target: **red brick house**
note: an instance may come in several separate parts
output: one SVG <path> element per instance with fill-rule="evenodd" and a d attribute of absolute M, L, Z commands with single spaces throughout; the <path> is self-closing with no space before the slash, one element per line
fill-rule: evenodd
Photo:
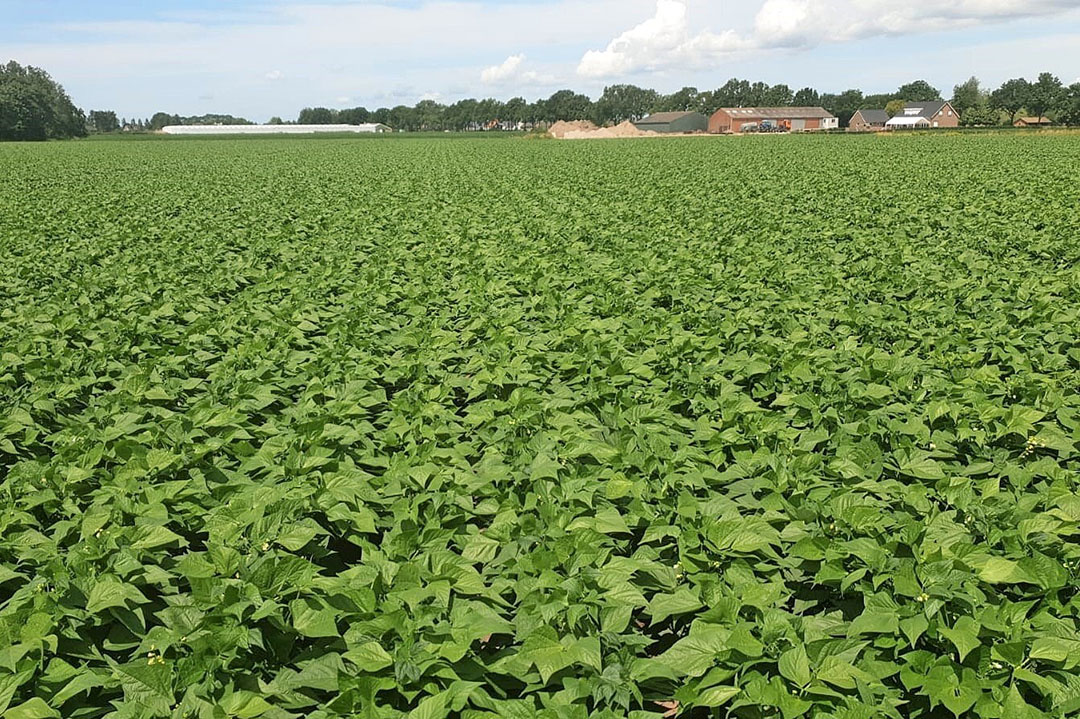
<path fill-rule="evenodd" d="M 930 128 L 955 128 L 959 126 L 960 116 L 948 101 L 938 101 L 930 102 L 908 103 L 900 113 L 892 119 L 901 118 L 905 119 L 914 118 L 922 118 L 926 120 Z M 887 122 L 887 127 L 891 127 Z"/>
<path fill-rule="evenodd" d="M 890 118 L 886 110 L 859 109 L 852 117 L 847 128 L 849 132 L 863 132 L 882 131 Z"/>

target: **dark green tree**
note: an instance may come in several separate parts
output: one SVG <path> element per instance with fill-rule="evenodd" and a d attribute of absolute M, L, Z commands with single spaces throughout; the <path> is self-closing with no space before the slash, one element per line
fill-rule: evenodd
<path fill-rule="evenodd" d="M 895 99 L 901 99 L 907 102 L 931 102 L 942 99 L 940 92 L 924 80 L 918 80 L 901 86 L 895 94 Z"/>
<path fill-rule="evenodd" d="M 24 67 L 12 61 L 5 65 L 0 65 L 0 140 L 30 140 L 63 139 L 86 136 L 86 118 L 83 112 L 76 108 L 62 87 L 43 70 L 31 66 Z"/>
<path fill-rule="evenodd" d="M 951 102 L 955 110 L 959 113 L 962 119 L 966 113 L 984 103 L 986 99 L 985 94 L 982 90 L 978 79 L 974 75 L 964 82 L 955 86 Z"/>
<path fill-rule="evenodd" d="M 363 124 L 370 121 L 370 113 L 364 106 L 340 110 L 337 114 L 337 122 L 348 124 Z"/>
<path fill-rule="evenodd" d="M 390 113 L 390 108 L 379 108 L 371 114 L 370 122 L 378 123 L 382 124 L 389 125 Z"/>
<path fill-rule="evenodd" d="M 826 93 L 821 96 L 821 105 L 838 118 L 841 127 L 847 127 L 851 118 L 863 105 L 864 97 L 861 91 L 856 89 L 851 89 L 839 94 Z"/>
<path fill-rule="evenodd" d="M 149 128 L 153 131 L 160 131 L 163 127 L 182 124 L 181 118 L 177 115 L 170 114 L 162 112 L 158 112 L 153 115 L 149 121 Z"/>
<path fill-rule="evenodd" d="M 651 111 L 656 112 L 700 111 L 700 93 L 696 87 L 684 87 L 675 93 L 660 96 Z"/>
<path fill-rule="evenodd" d="M 1030 82 L 1022 78 L 1015 78 L 1007 81 L 990 95 L 990 104 L 992 108 L 1003 110 L 1009 114 L 1009 123 L 1014 124 L 1017 115 L 1029 102 L 1031 90 Z"/>
<path fill-rule="evenodd" d="M 588 119 L 593 113 L 593 103 L 588 96 L 569 90 L 559 90 L 544 102 L 545 110 L 545 120 L 551 122 L 581 120 Z"/>
<path fill-rule="evenodd" d="M 337 111 L 323 107 L 316 107 L 314 108 L 305 108 L 300 111 L 298 118 L 298 124 L 305 125 L 315 125 L 334 124 L 337 120 Z"/>
<path fill-rule="evenodd" d="M 1036 82 L 1031 84 L 1029 88 L 1028 99 L 1026 105 L 1028 110 L 1036 117 L 1042 117 L 1051 111 L 1056 111 L 1060 109 L 1066 96 L 1065 88 L 1060 79 L 1051 73 L 1045 72 L 1040 74 Z"/>
<path fill-rule="evenodd" d="M 1080 82 L 1071 85 L 1066 89 L 1062 109 L 1059 113 L 1059 121 L 1070 126 L 1080 126 Z"/>
<path fill-rule="evenodd" d="M 794 93 L 788 85 L 784 84 L 778 84 L 768 88 L 765 94 L 762 104 L 771 107 L 786 107 L 794 104 Z"/>
<path fill-rule="evenodd" d="M 653 90 L 641 88 L 635 85 L 621 84 L 606 87 L 600 99 L 594 104 L 594 121 L 598 124 L 619 123 L 626 121 L 636 121 L 648 114 L 650 108 L 655 105 L 659 95 Z"/>
<path fill-rule="evenodd" d="M 814 89 L 809 87 L 805 87 L 796 92 L 792 101 L 793 106 L 800 107 L 815 107 L 821 105 L 821 95 Z"/>
<path fill-rule="evenodd" d="M 121 124 L 117 118 L 116 113 L 112 111 L 105 111 L 93 110 L 88 115 L 88 123 L 93 132 L 98 133 L 104 133 L 115 132 L 121 129 Z"/>

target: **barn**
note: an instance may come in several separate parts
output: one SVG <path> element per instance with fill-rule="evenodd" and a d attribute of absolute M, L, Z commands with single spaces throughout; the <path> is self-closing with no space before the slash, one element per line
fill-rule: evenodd
<path fill-rule="evenodd" d="M 713 114 L 709 121 L 709 132 L 716 134 L 722 133 L 741 132 L 744 127 L 761 124 L 767 121 L 795 132 L 837 129 L 839 125 L 838 119 L 822 107 L 749 107 L 747 108 L 721 108 Z"/>
<path fill-rule="evenodd" d="M 652 114 L 632 124 L 639 130 L 663 133 L 683 133 L 706 132 L 708 128 L 708 119 L 704 114 L 697 112 L 663 112 Z"/>
<path fill-rule="evenodd" d="M 886 124 L 890 118 L 888 114 L 885 110 L 864 109 L 859 109 L 852 117 L 847 128 L 849 132 L 864 132 L 877 131 L 885 129 Z"/>
<path fill-rule="evenodd" d="M 1040 117 L 1022 117 L 1017 119 L 1014 123 L 1014 127 L 1022 128 L 1023 127 L 1049 127 L 1053 125 L 1053 121 L 1044 116 Z"/>
<path fill-rule="evenodd" d="M 343 133 L 377 134 L 393 132 L 389 126 L 377 123 L 353 125 L 342 124 L 308 125 L 186 125 L 166 126 L 160 131 L 165 134 L 194 136 L 203 135 L 263 135 L 286 134 Z"/>

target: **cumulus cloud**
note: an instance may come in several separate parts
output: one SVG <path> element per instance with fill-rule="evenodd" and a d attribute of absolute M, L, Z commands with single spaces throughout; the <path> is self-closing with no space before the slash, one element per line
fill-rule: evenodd
<path fill-rule="evenodd" d="M 279 70 L 273 70 L 265 74 L 265 79 L 272 81 L 276 81 L 284 79 L 285 76 L 283 72 Z"/>
<path fill-rule="evenodd" d="M 549 84 L 556 81 L 555 75 L 543 74 L 533 70 L 526 70 L 524 64 L 527 57 L 523 54 L 510 55 L 502 64 L 485 68 L 481 73 L 481 80 L 484 84 L 493 85 L 506 85 L 512 83 L 517 86 L 525 86 Z"/>
<path fill-rule="evenodd" d="M 517 54 L 509 57 L 501 64 L 489 67 L 484 69 L 481 74 L 481 81 L 487 84 L 493 84 L 504 82 L 517 76 L 525 59 L 525 54 Z"/>
<path fill-rule="evenodd" d="M 749 30 L 741 33 L 733 29 L 696 31 L 690 20 L 688 0 L 657 0 L 655 15 L 612 40 L 605 49 L 586 51 L 578 66 L 578 75 L 599 78 L 680 65 L 701 66 L 741 51 L 783 48 L 807 48 L 827 43 L 842 42 L 882 36 L 901 35 L 959 29 L 992 22 L 1053 14 L 1080 7 L 1080 0 L 953 0 L 949 3 L 897 3 L 893 0 L 766 0 L 759 9 Z"/>

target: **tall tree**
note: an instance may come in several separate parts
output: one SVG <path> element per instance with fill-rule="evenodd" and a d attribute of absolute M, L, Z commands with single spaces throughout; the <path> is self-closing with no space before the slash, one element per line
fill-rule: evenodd
<path fill-rule="evenodd" d="M 1066 90 L 1065 97 L 1062 108 L 1059 114 L 1059 121 L 1070 126 L 1076 126 L 1080 125 L 1080 81 L 1069 86 Z"/>
<path fill-rule="evenodd" d="M 714 92 L 714 103 L 717 108 L 724 107 L 744 107 L 752 104 L 752 94 L 751 85 L 748 81 L 732 78 Z"/>
<path fill-rule="evenodd" d="M 513 124 L 516 128 L 526 122 L 529 103 L 522 97 L 514 97 L 507 101 L 504 108 L 504 119 Z"/>
<path fill-rule="evenodd" d="M 1027 108 L 1035 117 L 1044 117 L 1048 111 L 1059 109 L 1066 96 L 1065 89 L 1060 79 L 1051 73 L 1045 72 L 1040 74 L 1036 82 L 1030 85 L 1028 95 Z"/>
<path fill-rule="evenodd" d="M 609 122 L 619 123 L 627 120 L 636 121 L 644 117 L 656 102 L 658 95 L 654 90 L 641 88 L 634 85 L 624 84 L 606 87 L 601 97 L 594 106 L 594 114 L 599 124 L 605 124 Z"/>
<path fill-rule="evenodd" d="M 984 95 L 977 77 L 973 76 L 964 82 L 955 86 L 951 102 L 955 110 L 960 114 L 961 118 L 970 110 L 980 105 L 984 99 Z"/>
<path fill-rule="evenodd" d="M 317 125 L 334 124 L 337 120 L 337 114 L 334 110 L 323 107 L 318 107 L 314 108 L 305 108 L 299 113 L 298 120 L 298 124 L 305 125 Z"/>
<path fill-rule="evenodd" d="M 837 95 L 829 93 L 821 95 L 821 103 L 823 107 L 837 117 L 841 127 L 847 127 L 853 114 L 862 107 L 864 98 L 862 92 L 856 89 L 850 89 Z"/>
<path fill-rule="evenodd" d="M 177 115 L 170 114 L 162 112 L 156 112 L 151 118 L 149 122 L 149 126 L 152 131 L 158 131 L 167 126 L 182 124 L 181 118 Z"/>
<path fill-rule="evenodd" d="M 7 65 L 0 65 L 0 140 L 33 140 L 62 139 L 85 136 L 87 131 L 85 114 L 76 108 L 62 87 L 43 70 L 30 66 L 24 67 L 11 60 Z"/>
<path fill-rule="evenodd" d="M 695 87 L 684 87 L 678 91 L 669 95 L 664 95 L 659 97 L 656 104 L 651 110 L 658 112 L 666 112 L 699 110 L 700 96 L 699 90 Z"/>
<path fill-rule="evenodd" d="M 753 106 L 759 106 L 767 104 L 769 85 L 763 82 L 758 81 L 751 84 L 749 91 L 749 96 L 747 104 Z"/>
<path fill-rule="evenodd" d="M 886 103 L 885 110 L 889 117 L 894 117 L 902 112 L 906 104 L 905 100 L 895 99 L 897 100 L 892 100 Z"/>
<path fill-rule="evenodd" d="M 1007 81 L 998 89 L 991 93 L 990 100 L 990 106 L 996 109 L 1003 110 L 1009 114 L 1010 125 L 1014 123 L 1017 115 L 1027 104 L 1030 98 L 1031 86 L 1029 82 L 1022 78 L 1015 78 Z"/>
<path fill-rule="evenodd" d="M 821 105 L 821 96 L 816 90 L 810 87 L 805 87 L 796 92 L 793 98 L 792 104 L 797 107 L 815 107 Z"/>
<path fill-rule="evenodd" d="M 545 114 L 545 119 L 551 122 L 581 120 L 588 119 L 593 113 L 593 103 L 587 95 L 577 93 L 571 90 L 561 90 L 556 92 L 544 102 Z"/>
<path fill-rule="evenodd" d="M 370 113 L 365 107 L 356 107 L 340 110 L 337 114 L 338 122 L 346 124 L 363 124 L 368 122 L 370 117 Z"/>
<path fill-rule="evenodd" d="M 783 107 L 792 106 L 794 99 L 794 93 L 788 85 L 784 84 L 771 86 L 765 93 L 763 104 L 772 107 Z"/>
<path fill-rule="evenodd" d="M 924 80 L 919 80 L 903 85 L 897 91 L 894 98 L 904 100 L 908 102 L 930 102 L 942 99 L 939 91 Z"/>
<path fill-rule="evenodd" d="M 88 118 L 88 123 L 95 133 L 106 133 L 118 131 L 121 127 L 121 123 L 118 120 L 115 112 L 94 110 L 89 113 Z"/>

